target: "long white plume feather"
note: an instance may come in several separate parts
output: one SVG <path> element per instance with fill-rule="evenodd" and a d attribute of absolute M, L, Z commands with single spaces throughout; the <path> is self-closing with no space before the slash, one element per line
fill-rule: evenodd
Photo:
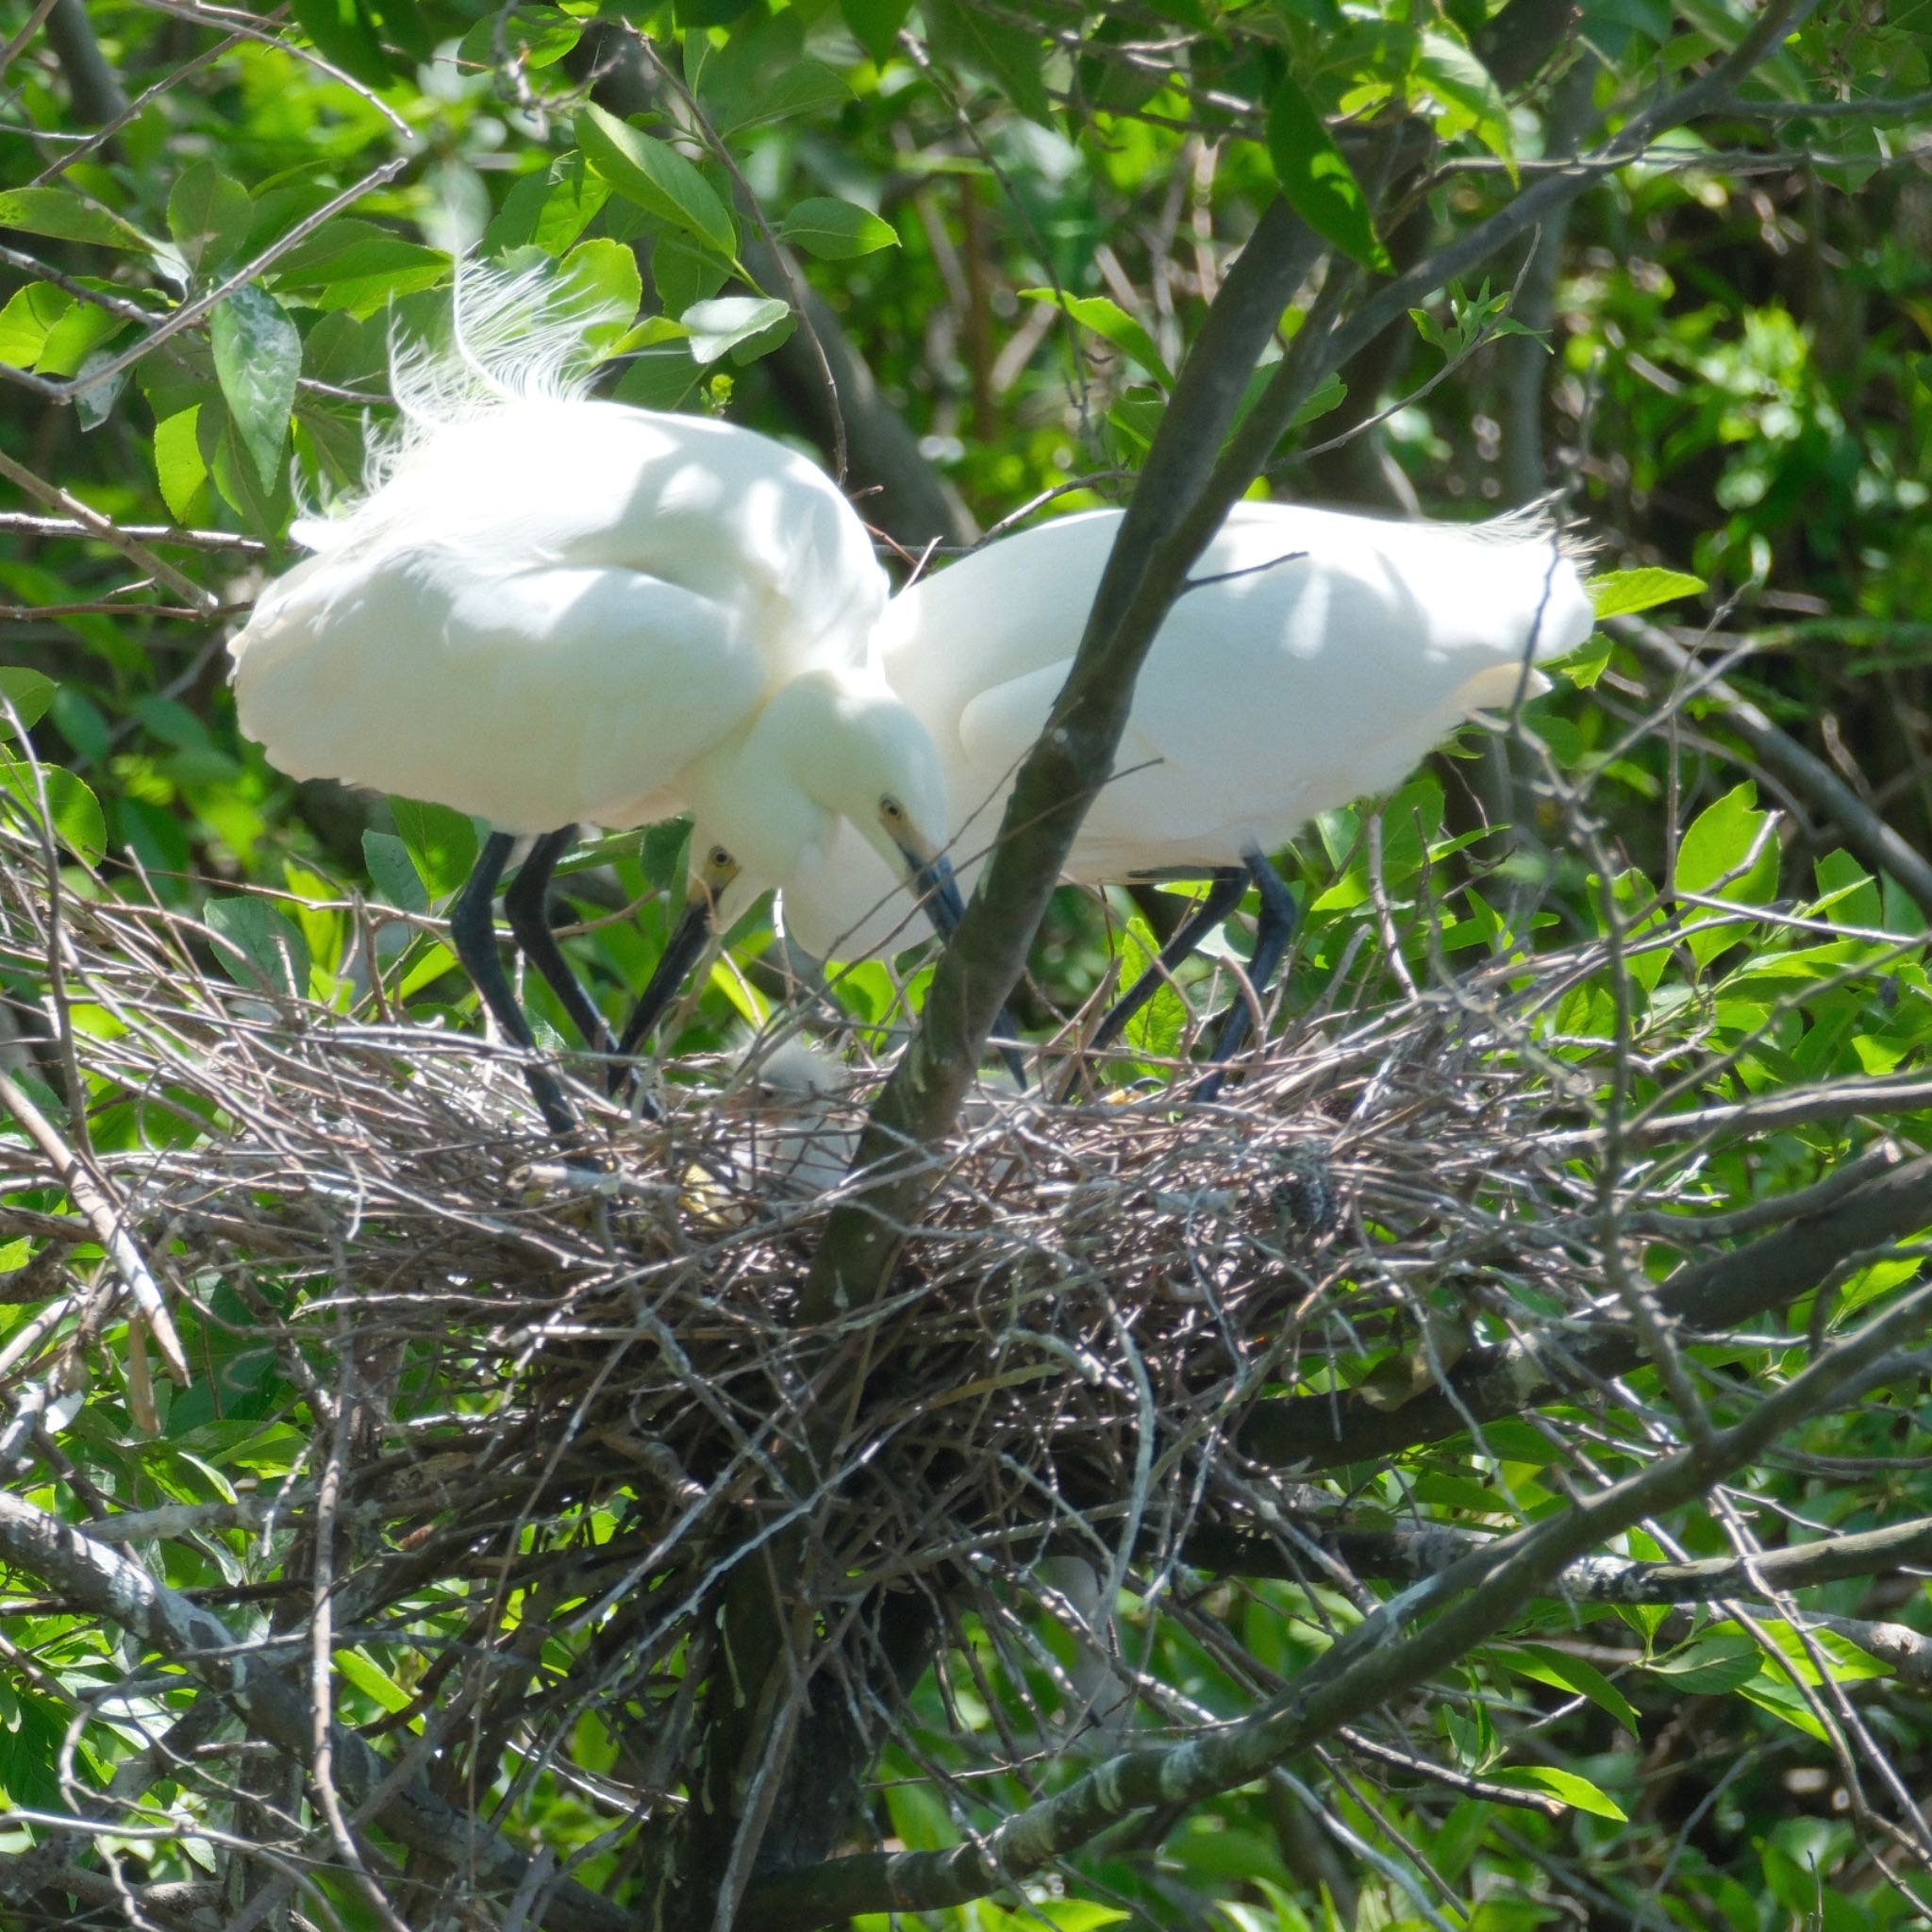
<path fill-rule="evenodd" d="M 393 428 L 370 437 L 360 491 L 332 504 L 326 514 L 306 514 L 291 526 L 292 539 L 314 550 L 333 548 L 351 536 L 358 511 L 443 430 L 506 407 L 535 402 L 566 402 L 583 398 L 601 356 L 591 332 L 634 318 L 607 295 L 570 277 L 549 261 L 519 273 L 458 262 L 446 325 L 435 336 L 405 338 L 392 322 L 390 338 L 391 388 L 399 414 Z"/>

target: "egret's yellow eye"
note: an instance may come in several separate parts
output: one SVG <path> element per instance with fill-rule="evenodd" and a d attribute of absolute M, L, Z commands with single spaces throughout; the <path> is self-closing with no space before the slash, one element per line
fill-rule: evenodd
<path fill-rule="evenodd" d="M 710 868 L 715 871 L 725 871 L 734 867 L 735 862 L 726 849 L 721 846 L 714 846 L 709 853 L 708 861 Z"/>
<path fill-rule="evenodd" d="M 885 795 L 880 802 L 880 810 L 882 815 L 888 822 L 896 823 L 905 817 L 904 809 L 897 800 L 890 795 Z"/>

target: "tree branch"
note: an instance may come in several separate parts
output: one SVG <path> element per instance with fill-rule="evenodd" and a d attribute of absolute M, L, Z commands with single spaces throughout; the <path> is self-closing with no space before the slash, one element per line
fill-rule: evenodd
<path fill-rule="evenodd" d="M 310 1705 L 257 1650 L 236 1639 L 217 1618 L 154 1578 L 141 1565 L 15 1496 L 0 1492 L 0 1556 L 58 1588 L 74 1610 L 106 1619 L 131 1633 L 205 1685 L 209 1694 L 230 1698 L 254 1733 L 307 1766 L 313 1762 Z M 394 1770 L 352 1730 L 337 1724 L 330 1732 L 337 1774 L 344 1792 L 358 1804 L 381 1791 L 375 1816 L 397 1840 L 468 1878 L 511 1894 L 527 1882 L 530 1862 L 509 1843 L 431 1793 L 420 1778 L 390 1784 Z M 533 1908 L 536 1921 L 557 1932 L 624 1932 L 632 1920 L 573 1880 L 555 1879 Z"/>
<path fill-rule="evenodd" d="M 1393 1410 L 1377 1409 L 1355 1394 L 1279 1398 L 1256 1406 L 1238 1433 L 1241 1451 L 1266 1463 L 1321 1468 L 1378 1457 L 1462 1432 L 1469 1424 L 1495 1419 L 1579 1391 L 1604 1377 L 1624 1374 L 1642 1360 L 1639 1337 L 1626 1322 L 1607 1316 L 1600 1326 L 1546 1341 L 1534 1336 L 1470 1351 L 1446 1382 Z M 1683 1270 L 1657 1289 L 1657 1305 L 1667 1318 L 1705 1331 L 1726 1328 L 1786 1305 L 1821 1283 L 1850 1257 L 1932 1226 L 1932 1157 L 1922 1156 L 1756 1242 Z"/>
<path fill-rule="evenodd" d="M 1023 1809 L 984 1836 L 942 1852 L 870 1855 L 841 1859 L 752 1888 L 746 1911 L 764 1932 L 799 1932 L 867 1910 L 931 1911 L 1008 1887 L 1136 1811 L 1191 1805 L 1248 1781 L 1360 1715 L 1414 1687 L 1500 1630 L 1569 1563 L 1651 1515 L 1683 1506 L 1831 1403 L 1853 1399 L 1874 1375 L 1889 1371 L 1892 1350 L 1922 1332 L 1932 1300 L 1930 1284 L 1907 1295 L 1765 1399 L 1745 1419 L 1465 1557 L 1442 1574 L 1384 1603 L 1253 1717 L 1179 1744 L 1127 1752 L 1100 1765 L 1063 1791 Z M 1403 1637 L 1429 1610 L 1434 1620 Z"/>
<path fill-rule="evenodd" d="M 1699 1603 L 1811 1588 L 1847 1578 L 1879 1575 L 1932 1564 L 1932 1517 L 1763 1552 L 1748 1558 L 1727 1557 L 1683 1562 L 1646 1561 L 1606 1555 L 1587 1555 L 1549 1578 L 1546 1594 L 1565 1601 L 1627 1605 Z M 1441 1524 L 1360 1532 L 1324 1526 L 1308 1530 L 1310 1541 L 1364 1578 L 1413 1582 L 1436 1575 L 1494 1539 L 1477 1532 Z M 1182 1557 L 1191 1566 L 1215 1573 L 1302 1582 L 1310 1579 L 1310 1565 L 1268 1537 L 1208 1526 L 1189 1536 Z"/>

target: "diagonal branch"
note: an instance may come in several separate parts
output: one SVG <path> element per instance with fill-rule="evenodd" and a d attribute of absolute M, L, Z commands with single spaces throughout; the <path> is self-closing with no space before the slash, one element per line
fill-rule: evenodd
<path fill-rule="evenodd" d="M 1270 1464 L 1329 1467 L 1379 1457 L 1459 1433 L 1471 1424 L 1507 1416 L 1626 1372 L 1643 1359 L 1640 1339 L 1628 1323 L 1607 1319 L 1600 1328 L 1547 1341 L 1533 1335 L 1469 1353 L 1440 1387 L 1392 1410 L 1377 1409 L 1357 1395 L 1285 1397 L 1256 1406 L 1237 1439 L 1243 1452 Z M 1757 1241 L 1685 1269 L 1656 1291 L 1663 1315 L 1693 1328 L 1727 1328 L 1787 1305 L 1859 1255 L 1932 1226 L 1932 1156 L 1904 1164 Z"/>
<path fill-rule="evenodd" d="M 1599 1554 L 1583 1557 L 1556 1574 L 1549 1581 L 1550 1594 L 1565 1601 L 1632 1605 L 1707 1603 L 1728 1597 L 1757 1598 L 1851 1578 L 1888 1574 L 1932 1564 L 1932 1518 L 1920 1518 L 1879 1529 L 1828 1537 L 1745 1557 L 1724 1557 L 1678 1562 L 1652 1561 Z M 1326 1528 L 1311 1540 L 1361 1577 L 1413 1582 L 1435 1575 L 1493 1538 L 1443 1524 L 1364 1532 Z M 1190 1534 L 1183 1555 L 1189 1565 L 1214 1573 L 1307 1582 L 1310 1567 L 1274 1540 L 1209 1526 Z"/>
<path fill-rule="evenodd" d="M 1932 1305 L 1932 1284 L 1906 1295 L 1766 1399 L 1740 1422 L 1496 1542 L 1384 1603 L 1253 1717 L 1175 1745 L 1135 1750 L 1108 1759 L 1060 1793 L 1022 1809 L 983 1837 L 941 1852 L 867 1855 L 841 1859 L 754 1886 L 745 1906 L 762 1932 L 803 1932 L 866 1910 L 933 1910 L 985 1896 L 1040 1870 L 1136 1811 L 1191 1805 L 1263 1774 L 1282 1760 L 1428 1678 L 1503 1628 L 1571 1562 L 1652 1515 L 1685 1505 L 1832 1403 L 1849 1400 L 1895 1365 L 1894 1350 L 1922 1334 Z"/>

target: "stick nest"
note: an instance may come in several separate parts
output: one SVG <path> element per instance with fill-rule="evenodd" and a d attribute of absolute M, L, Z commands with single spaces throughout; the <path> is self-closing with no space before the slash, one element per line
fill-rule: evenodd
<path fill-rule="evenodd" d="M 37 1347 L 11 1352 L 8 1401 L 32 1377 L 77 1378 L 129 1441 L 194 1417 L 262 1424 L 306 1409 L 314 1445 L 281 1491 L 236 1505 L 257 1581 L 274 1579 L 331 1511 L 354 1553 L 336 1623 L 423 1648 L 419 1706 L 457 1694 L 558 1751 L 581 1710 L 629 1711 L 654 1741 L 625 1775 L 639 1802 L 673 1782 L 688 1690 L 724 1577 L 746 1547 L 805 1532 L 824 1644 L 845 1641 L 842 1608 L 908 1590 L 1007 1620 L 1054 1552 L 1153 1590 L 1204 1526 L 1294 1541 L 1291 1519 L 1324 1500 L 1306 1480 L 1247 1463 L 1236 1440 L 1244 1414 L 1268 1394 L 1330 1389 L 1380 1369 L 1385 1406 L 1425 1385 L 1461 1336 L 1559 1320 L 1597 1301 L 1592 1195 L 1549 1141 L 1588 1113 L 1529 1033 L 1551 979 L 1496 968 L 1365 1009 L 1297 1017 L 1212 1108 L 1188 1104 L 1194 1068 L 1065 1103 L 985 1090 L 932 1166 L 932 1192 L 882 1304 L 809 1334 L 795 1316 L 824 1220 L 863 1177 L 814 1198 L 774 1170 L 773 1128 L 719 1104 L 719 1069 L 671 1069 L 661 1124 L 585 1100 L 610 1171 L 594 1178 L 566 1168 L 527 1101 L 514 1058 L 456 1030 L 339 1012 L 251 984 L 232 935 L 142 900 L 50 891 L 46 855 L 28 839 L 4 852 L 5 958 L 43 1035 L 27 1077 L 78 1079 L 92 1095 L 93 1167 L 188 1341 L 192 1380 L 164 1415 L 142 1417 L 143 1349 L 114 1266 L 68 1263 L 86 1240 L 34 1144 L 5 1141 L 16 1233 L 36 1237 L 10 1300 L 69 1298 Z M 863 1361 L 863 1397 L 827 1431 L 820 1399 L 830 1366 Z M 574 1667 L 540 1666 L 505 1607 L 516 1591 L 524 1623 L 567 1636 Z M 854 1058 L 854 1123 L 888 1066 Z"/>

